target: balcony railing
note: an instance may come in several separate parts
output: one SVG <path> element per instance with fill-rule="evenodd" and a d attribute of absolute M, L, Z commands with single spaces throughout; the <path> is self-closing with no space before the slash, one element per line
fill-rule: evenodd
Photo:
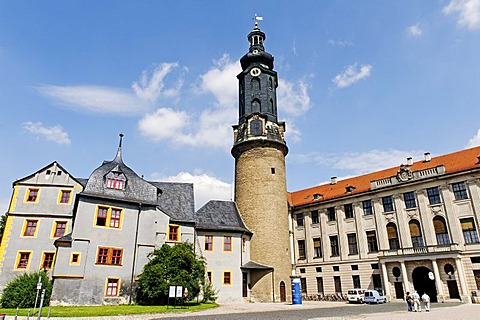
<path fill-rule="evenodd" d="M 416 255 L 421 255 L 441 253 L 460 251 L 460 248 L 458 244 L 453 243 L 448 245 L 433 245 L 420 247 L 416 247 L 402 248 L 390 250 L 379 250 L 379 257 L 401 256 Z"/>

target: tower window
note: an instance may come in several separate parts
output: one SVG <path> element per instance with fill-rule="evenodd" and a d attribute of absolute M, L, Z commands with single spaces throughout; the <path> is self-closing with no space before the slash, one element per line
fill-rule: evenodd
<path fill-rule="evenodd" d="M 260 80 L 256 77 L 254 78 L 252 78 L 251 83 L 251 90 L 253 91 L 257 91 L 261 89 L 260 84 Z"/>
<path fill-rule="evenodd" d="M 250 134 L 254 136 L 258 136 L 262 135 L 263 128 L 262 127 L 263 125 L 261 120 L 252 120 L 250 124 Z"/>
<path fill-rule="evenodd" d="M 274 174 L 275 174 L 275 168 L 271 168 L 271 173 Z"/>

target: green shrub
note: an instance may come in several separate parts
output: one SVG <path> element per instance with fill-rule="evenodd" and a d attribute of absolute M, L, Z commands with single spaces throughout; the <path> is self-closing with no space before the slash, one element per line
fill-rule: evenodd
<path fill-rule="evenodd" d="M 42 287 L 45 291 L 44 305 L 48 305 L 52 290 L 52 284 L 46 272 L 44 271 L 40 271 L 38 272 L 21 274 L 7 284 L 0 299 L 0 305 L 4 308 L 33 308 L 35 303 L 35 299 L 37 292 L 37 284 L 40 276 L 41 279 Z M 40 305 L 41 291 L 39 291 L 37 306 Z"/>
<path fill-rule="evenodd" d="M 218 291 L 213 288 L 213 286 L 207 283 L 203 286 L 203 296 L 202 303 L 206 303 L 215 302 L 218 297 L 217 295 Z"/>

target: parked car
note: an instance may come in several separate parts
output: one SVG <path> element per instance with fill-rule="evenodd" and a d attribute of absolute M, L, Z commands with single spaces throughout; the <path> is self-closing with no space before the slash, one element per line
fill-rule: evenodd
<path fill-rule="evenodd" d="M 354 288 L 356 289 L 352 289 L 348 290 L 347 295 L 347 299 L 349 303 L 363 303 L 364 301 L 364 293 L 366 290 L 367 289 Z"/>
<path fill-rule="evenodd" d="M 381 295 L 378 291 L 374 290 L 366 290 L 364 293 L 364 302 L 367 303 L 386 303 L 386 299 L 385 296 Z"/>

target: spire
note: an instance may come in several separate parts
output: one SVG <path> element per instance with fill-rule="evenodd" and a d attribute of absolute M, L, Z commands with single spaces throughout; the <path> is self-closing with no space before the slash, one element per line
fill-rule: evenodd
<path fill-rule="evenodd" d="M 120 139 L 119 140 L 119 144 L 116 156 L 117 157 L 113 160 L 118 163 L 122 162 L 122 142 L 124 135 L 125 134 L 121 133 L 119 135 Z"/>

